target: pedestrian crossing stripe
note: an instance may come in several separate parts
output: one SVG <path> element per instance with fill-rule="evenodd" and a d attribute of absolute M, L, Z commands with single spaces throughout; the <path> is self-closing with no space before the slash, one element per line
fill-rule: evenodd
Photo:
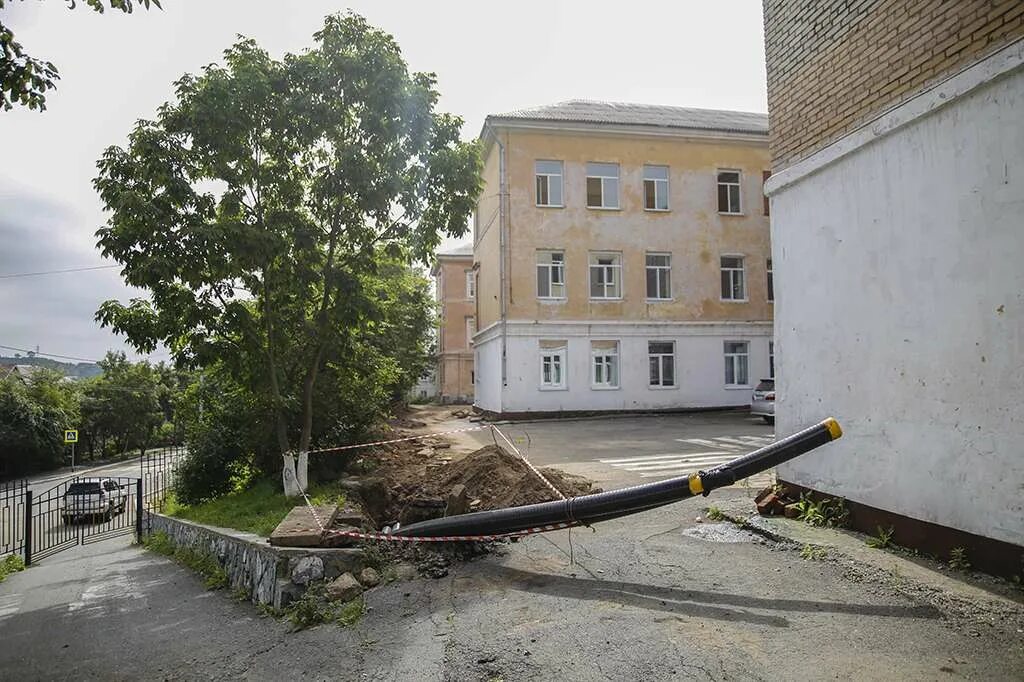
<path fill-rule="evenodd" d="M 775 441 L 773 436 L 722 436 L 708 439 L 696 438 L 677 438 L 677 442 L 699 446 L 707 449 L 691 452 L 663 453 L 604 459 L 598 459 L 600 463 L 616 468 L 632 472 L 643 478 L 664 478 L 703 469 L 708 469 L 728 462 L 750 450 L 765 446 Z M 749 482 L 756 485 L 770 483 L 772 479 L 772 472 L 764 472 L 750 478 Z"/>

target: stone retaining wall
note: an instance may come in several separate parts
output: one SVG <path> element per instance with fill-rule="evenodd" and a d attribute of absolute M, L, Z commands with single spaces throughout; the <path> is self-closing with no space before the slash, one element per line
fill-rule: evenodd
<path fill-rule="evenodd" d="M 215 556 L 227 575 L 229 589 L 246 591 L 250 594 L 252 602 L 282 608 L 304 592 L 308 583 L 319 580 L 331 580 L 347 572 L 357 574 L 366 566 L 362 549 L 352 548 L 320 549 L 271 547 L 266 539 L 251 533 L 208 526 L 147 511 L 144 528 L 147 535 L 159 532 L 165 533 L 174 545 L 188 547 L 198 552 Z"/>

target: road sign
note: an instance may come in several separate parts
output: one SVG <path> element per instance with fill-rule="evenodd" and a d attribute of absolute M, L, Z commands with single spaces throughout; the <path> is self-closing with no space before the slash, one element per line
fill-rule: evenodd
<path fill-rule="evenodd" d="M 64 432 L 64 440 L 65 444 L 73 444 L 78 442 L 78 429 L 66 429 Z"/>

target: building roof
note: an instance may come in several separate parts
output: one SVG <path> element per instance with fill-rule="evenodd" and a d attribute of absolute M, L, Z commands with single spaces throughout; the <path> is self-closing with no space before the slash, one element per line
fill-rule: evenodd
<path fill-rule="evenodd" d="M 453 248 L 442 251 L 438 251 L 436 254 L 437 257 L 463 257 L 467 256 L 471 257 L 473 254 L 473 243 L 466 243 Z"/>
<path fill-rule="evenodd" d="M 683 129 L 764 135 L 768 135 L 768 115 L 761 113 L 691 108 L 673 106 L 580 100 L 576 99 L 548 105 L 487 116 L 487 122 L 512 122 L 523 121 L 581 123 L 612 125 L 646 126 L 673 129 Z"/>

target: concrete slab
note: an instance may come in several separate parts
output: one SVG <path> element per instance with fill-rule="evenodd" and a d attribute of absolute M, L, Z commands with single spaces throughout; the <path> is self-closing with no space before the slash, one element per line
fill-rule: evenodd
<path fill-rule="evenodd" d="M 315 547 L 320 546 L 323 534 L 321 528 L 330 528 L 338 513 L 338 505 L 324 505 L 312 507 L 313 513 L 308 506 L 302 505 L 294 508 L 281 522 L 272 533 L 269 539 L 270 545 L 282 547 Z"/>

